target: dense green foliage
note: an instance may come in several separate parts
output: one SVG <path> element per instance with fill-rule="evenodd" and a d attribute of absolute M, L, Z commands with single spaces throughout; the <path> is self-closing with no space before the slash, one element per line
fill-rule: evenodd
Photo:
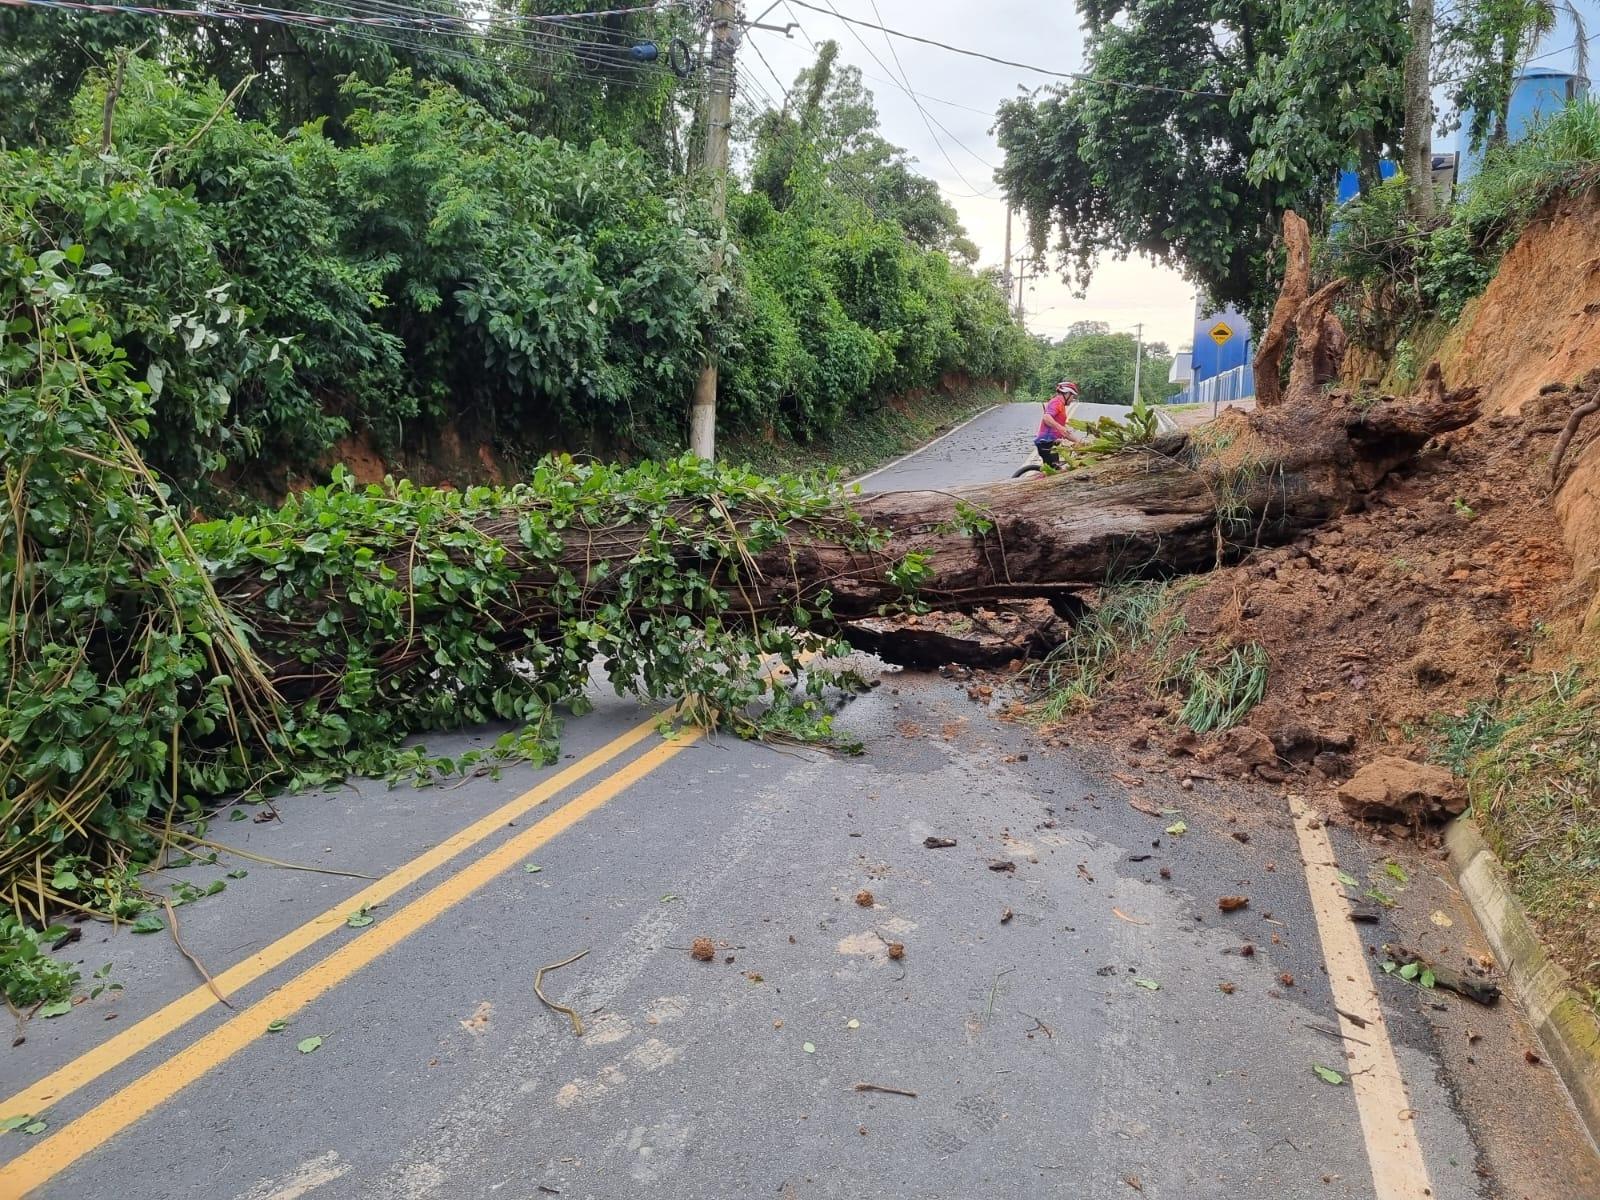
<path fill-rule="evenodd" d="M 742 612 L 738 585 L 753 557 L 800 531 L 863 549 L 874 542 L 828 485 L 767 477 L 686 458 L 625 469 L 549 458 L 522 485 L 449 491 L 394 484 L 358 488 L 347 474 L 260 514 L 185 526 L 134 449 L 160 401 L 111 334 L 120 285 L 110 267 L 87 258 L 80 244 L 31 256 L 20 243 L 17 213 L 3 213 L 0 315 L 4 330 L 0 422 L 10 435 L 3 471 L 9 503 L 0 513 L 0 591 L 14 599 L 0 634 L 8 685 L 0 749 L 0 897 L 37 917 L 62 904 L 123 913 L 137 907 L 122 867 L 157 856 L 180 821 L 221 795 L 408 769 L 424 774 L 463 766 L 399 747 L 408 734 L 500 719 L 514 724 L 496 751 L 525 758 L 552 754 L 559 711 L 582 711 L 592 672 L 602 668 L 617 690 L 678 703 L 677 718 L 759 732 L 822 737 L 829 727 L 820 692 L 843 679 L 836 671 L 801 667 L 802 655 L 829 648 L 827 591 L 805 594 L 787 612 Z M 783 664 L 802 688 L 761 672 L 762 663 Z"/>
<path fill-rule="evenodd" d="M 1410 48 L 1404 0 L 1169 0 L 1135 4 L 1120 0 L 1078 0 L 1089 29 L 1085 79 L 1002 105 L 997 133 L 1007 158 L 1001 176 L 1009 195 L 1026 213 L 1037 248 L 1052 242 L 1065 270 L 1084 284 L 1102 254 L 1140 254 L 1180 270 L 1215 302 L 1235 302 L 1254 316 L 1263 316 L 1276 289 L 1275 251 L 1281 213 L 1291 207 L 1314 221 L 1324 210 L 1341 170 L 1356 169 L 1368 188 L 1378 183 L 1380 157 L 1397 158 L 1406 134 L 1402 66 Z M 1530 49 L 1571 7 L 1562 0 L 1468 0 L 1438 9 L 1432 72 L 1458 110 L 1471 109 L 1476 140 L 1502 138 L 1512 84 Z"/>
<path fill-rule="evenodd" d="M 0 990 L 15 1004 L 58 1004 L 77 980 L 42 952 L 56 935 L 36 928 L 62 907 L 130 919 L 149 903 L 139 869 L 197 847 L 210 802 L 360 774 L 432 776 L 470 764 L 433 758 L 410 737 L 496 719 L 512 728 L 484 759 L 550 756 L 562 714 L 584 709 L 594 677 L 671 708 L 667 720 L 803 739 L 830 735 L 823 692 L 850 679 L 801 659 L 831 646 L 826 586 L 760 613 L 734 609 L 752 556 L 806 531 L 860 549 L 875 543 L 827 479 L 775 478 L 679 457 L 693 383 L 713 347 L 721 359 L 723 431 L 780 440 L 826 438 L 879 421 L 889 399 L 957 380 L 1018 378 L 1032 351 L 992 278 L 977 275 L 955 215 L 882 136 L 859 78 L 817 70 L 817 111 L 806 128 L 751 118 L 749 163 L 794 148 L 780 175 L 731 184 L 725 271 L 710 272 L 725 230 L 713 221 L 707 182 L 686 170 L 705 73 L 625 66 L 606 56 L 640 37 L 700 39 L 692 13 L 620 15 L 579 32 L 527 34 L 529 15 L 571 5 L 540 1 L 492 14 L 495 36 L 449 41 L 456 10 L 441 2 L 439 29 L 378 41 L 289 22 L 186 22 L 0 9 L 0 461 L 8 502 L 0 513 L 0 677 Z M 365 487 L 330 466 L 344 437 L 360 438 L 392 460 L 450 436 L 537 464 L 512 486 L 440 491 L 393 482 Z M 276 510 L 240 501 L 299 491 Z M 540 454 L 592 447 L 605 462 Z M 919 564 L 906 561 L 890 577 L 909 589 Z"/>
<path fill-rule="evenodd" d="M 1562 109 L 1519 142 L 1491 147 L 1479 173 L 1469 182 L 1459 203 L 1431 225 L 1419 226 L 1407 216 L 1403 180 L 1392 180 L 1341 207 L 1319 262 L 1322 270 L 1349 278 L 1359 290 L 1346 305 L 1345 321 L 1353 336 L 1375 349 L 1389 353 L 1414 324 L 1427 320 L 1454 321 L 1466 303 L 1486 288 L 1500 259 L 1532 217 L 1554 195 L 1591 185 L 1600 175 L 1600 102 L 1584 98 Z"/>
<path fill-rule="evenodd" d="M 1265 0 L 1163 0 L 1141 4 L 1082 0 L 1078 6 L 1090 25 L 1085 80 L 1006 104 L 1000 109 L 998 135 L 1007 158 L 1001 175 L 1008 192 L 1027 214 L 1038 247 L 1052 236 L 1064 266 L 1086 283 L 1100 254 L 1141 254 L 1180 270 L 1216 300 L 1259 309 L 1271 288 L 1273 240 L 1283 208 L 1312 209 L 1330 194 L 1337 171 L 1357 157 L 1358 145 L 1376 149 L 1396 128 L 1393 84 L 1404 49 L 1392 26 L 1397 0 L 1269 2 Z M 1151 86 L 1144 88 L 1095 83 L 1094 78 Z"/>
<path fill-rule="evenodd" d="M 15 212 L 29 254 L 78 244 L 111 272 L 101 293 L 116 342 L 157 394 L 142 452 L 185 501 L 216 506 L 215 482 L 274 495 L 315 470 L 341 438 L 357 434 L 390 459 L 451 435 L 526 461 L 551 448 L 592 448 L 601 455 L 674 452 L 683 442 L 689 394 L 710 350 L 722 357 L 721 424 L 807 440 L 869 415 L 896 393 L 936 388 L 949 375 L 1004 379 L 1020 374 L 1030 350 L 991 278 L 973 275 L 955 214 L 876 131 L 876 113 L 856 74 L 816 70 L 817 111 L 804 135 L 774 114 L 749 121 L 757 167 L 786 146 L 796 151 L 779 188 L 734 183 L 729 226 L 737 251 L 725 276 L 708 271 L 717 238 L 700 181 L 677 173 L 684 134 L 658 76 L 578 85 L 595 91 L 586 127 L 577 111 L 532 104 L 513 87 L 463 89 L 425 60 L 389 75 L 390 55 L 362 58 L 333 91 L 247 77 L 225 93 L 232 58 L 180 53 L 171 61 L 128 54 L 86 74 L 75 98 L 45 76 L 6 75 L 0 91 L 33 106 L 28 130 L 41 144 L 0 151 L 0 202 Z M 31 13 L 7 16 L 20 31 L 8 61 L 26 66 L 64 31 Z"/>
<path fill-rule="evenodd" d="M 1027 384 L 1028 392 L 1042 400 L 1049 396 L 1058 382 L 1067 378 L 1080 384 L 1080 399 L 1087 403 L 1128 404 L 1132 400 L 1138 339 L 1130 332 L 1112 332 L 1104 322 L 1077 322 L 1059 341 L 1042 343 Z M 1139 397 L 1147 403 L 1161 403 L 1179 390 L 1168 381 L 1173 359 L 1165 342 L 1146 342 L 1143 347 L 1139 377 Z"/>

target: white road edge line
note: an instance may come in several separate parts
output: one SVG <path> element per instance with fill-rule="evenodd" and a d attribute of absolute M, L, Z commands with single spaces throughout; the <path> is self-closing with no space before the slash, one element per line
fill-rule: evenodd
<path fill-rule="evenodd" d="M 1289 796 L 1289 806 L 1298 839 L 1307 884 L 1338 1015 L 1339 1027 L 1345 1038 L 1349 1082 L 1353 1088 L 1377 1200 L 1429 1200 L 1433 1195 L 1410 1105 L 1363 947 L 1349 916 L 1347 896 L 1327 830 L 1301 798 Z M 1347 1012 L 1366 1021 L 1362 1026 L 1344 1016 Z"/>
<path fill-rule="evenodd" d="M 985 408 L 933 440 L 890 462 L 865 474 L 845 482 L 858 485 L 899 465 L 933 447 L 966 427 L 975 421 L 1003 406 L 997 403 Z"/>

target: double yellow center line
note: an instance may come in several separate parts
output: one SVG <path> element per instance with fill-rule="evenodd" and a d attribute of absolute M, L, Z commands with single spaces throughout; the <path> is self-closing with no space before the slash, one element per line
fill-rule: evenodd
<path fill-rule="evenodd" d="M 511 839 L 467 865 L 359 936 L 172 1056 L 0 1168 L 0 1195 L 21 1196 L 45 1183 L 265 1034 L 270 1021 L 287 1019 L 434 920 L 704 736 L 699 730 L 685 730 L 674 740 L 658 744 Z M 656 729 L 655 719 L 640 724 L 347 899 L 215 977 L 224 995 L 237 991 L 344 926 L 348 911 L 381 903 L 636 746 Z M 41 1113 L 220 1003 L 207 987 L 198 987 L 47 1077 L 0 1102 L 0 1117 Z"/>

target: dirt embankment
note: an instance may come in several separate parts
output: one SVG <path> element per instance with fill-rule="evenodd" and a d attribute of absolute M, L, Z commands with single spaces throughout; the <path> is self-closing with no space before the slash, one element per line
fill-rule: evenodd
<path fill-rule="evenodd" d="M 1469 383 L 1480 387 L 1485 413 L 1516 416 L 1538 402 L 1543 387 L 1558 383 L 1572 385 L 1600 366 L 1600 191 L 1566 198 L 1550 206 L 1511 249 L 1484 295 L 1470 307 L 1440 351 L 1440 361 L 1450 385 Z M 1590 417 L 1569 450 L 1553 506 L 1580 585 L 1591 598 L 1583 624 L 1587 638 L 1600 640 L 1600 417 Z M 1577 403 L 1577 395 L 1568 397 L 1568 409 Z"/>
<path fill-rule="evenodd" d="M 1421 758 L 1437 742 L 1438 726 L 1532 667 L 1561 665 L 1600 639 L 1600 413 L 1578 428 L 1556 488 L 1551 484 L 1550 455 L 1572 411 L 1600 385 L 1600 315 L 1600 196 L 1569 199 L 1531 227 L 1440 349 L 1440 365 L 1448 387 L 1479 387 L 1483 414 L 1475 424 L 1437 439 L 1412 467 L 1390 477 L 1373 492 L 1365 509 L 1280 548 L 1172 587 L 1158 621 L 1161 631 L 1070 724 L 1091 723 L 1113 738 L 1137 727 L 1136 743 L 1167 750 L 1175 773 L 1209 772 L 1333 786 L 1382 753 Z M 1203 661 L 1251 643 L 1265 648 L 1271 665 L 1265 700 L 1248 716 L 1247 727 L 1272 741 L 1272 748 L 1249 732 L 1207 739 L 1172 732 L 1184 697 L 1162 682 L 1191 651 Z M 1360 396 L 1334 394 L 1329 404 L 1361 404 Z"/>

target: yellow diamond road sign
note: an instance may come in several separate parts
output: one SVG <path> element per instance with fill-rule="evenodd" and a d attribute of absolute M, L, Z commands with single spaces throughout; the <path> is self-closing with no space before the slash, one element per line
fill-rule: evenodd
<path fill-rule="evenodd" d="M 1225 323 L 1220 322 L 1210 330 L 1210 336 L 1215 343 L 1220 346 L 1229 341 L 1233 335 L 1231 327 Z"/>

